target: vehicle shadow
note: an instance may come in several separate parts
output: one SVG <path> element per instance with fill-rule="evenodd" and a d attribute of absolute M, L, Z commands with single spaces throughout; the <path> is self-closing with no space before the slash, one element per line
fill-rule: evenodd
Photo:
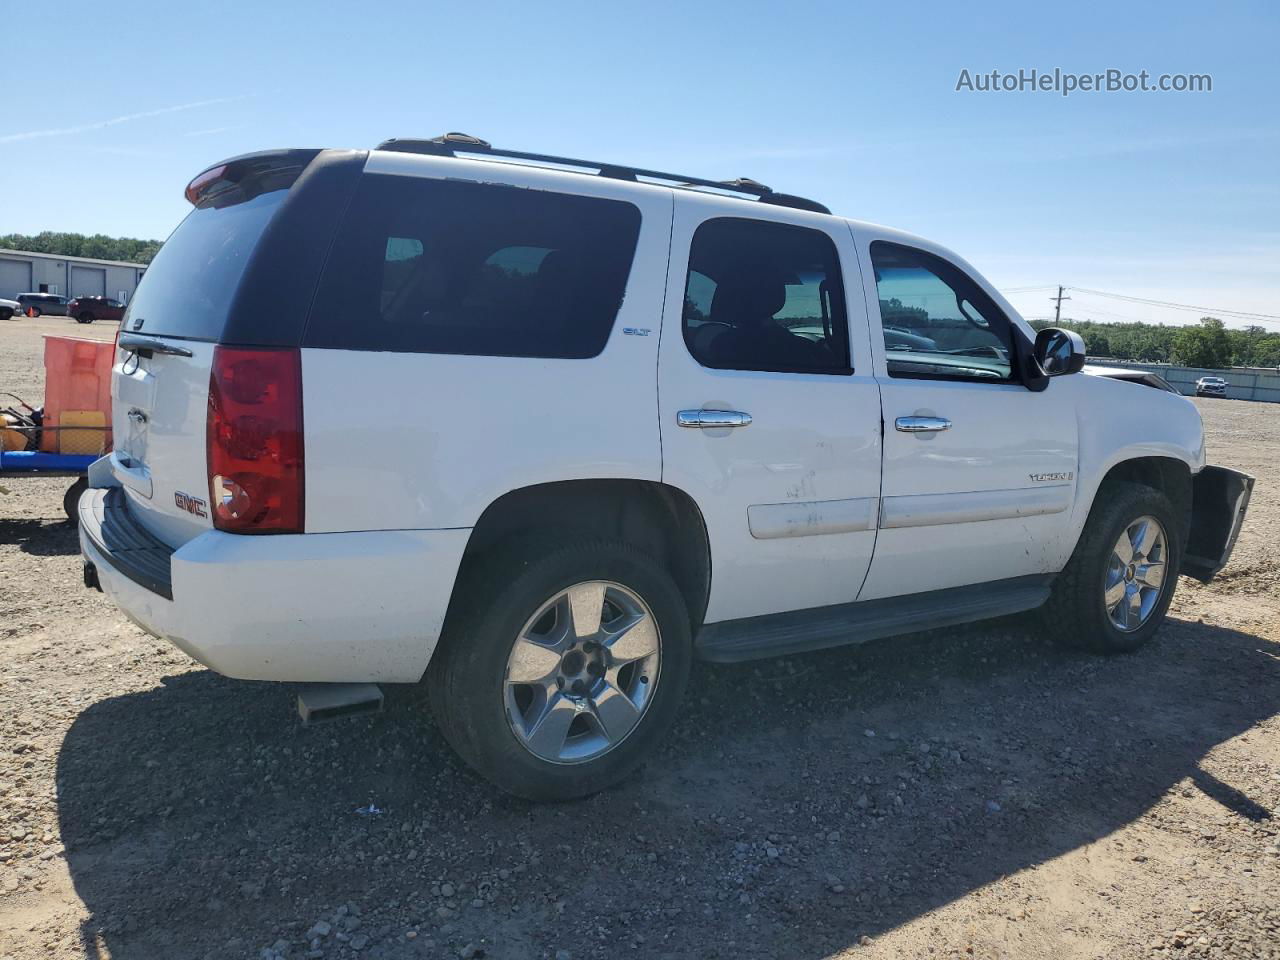
<path fill-rule="evenodd" d="M 1133 822 L 1175 785 L 1199 790 L 1235 815 L 1256 820 L 1269 816 L 1257 802 L 1199 768 L 1206 752 L 1280 711 L 1280 662 L 1269 640 L 1197 623 L 1171 620 L 1151 647 L 1127 658 L 1095 658 L 1046 647 L 1026 620 L 1011 620 L 757 664 L 695 667 L 686 709 L 664 749 L 639 774 L 613 790 L 579 803 L 539 806 L 505 797 L 465 769 L 444 744 L 413 689 L 391 689 L 384 715 L 303 729 L 292 719 L 288 687 L 230 681 L 203 670 L 170 677 L 158 688 L 93 704 L 74 721 L 58 757 L 57 786 L 62 839 L 75 888 L 91 913 L 82 937 L 86 957 L 251 957 L 282 940 L 290 957 L 306 955 L 308 929 L 318 920 L 341 921 L 321 942 L 327 956 L 404 957 L 454 955 L 467 943 L 489 958 L 547 956 L 564 947 L 576 958 L 610 955 L 819 958 L 882 933 L 1009 874 L 1043 863 Z M 348 904 L 361 918 L 354 943 L 340 940 Z"/>
<path fill-rule="evenodd" d="M 17 545 L 21 551 L 36 556 L 62 556 L 80 553 L 77 529 L 70 522 L 41 519 L 0 519 L 0 545 Z"/>

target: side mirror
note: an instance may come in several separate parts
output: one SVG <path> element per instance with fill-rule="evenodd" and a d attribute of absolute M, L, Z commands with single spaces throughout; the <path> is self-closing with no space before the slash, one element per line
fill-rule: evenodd
<path fill-rule="evenodd" d="M 1084 367 L 1086 356 L 1086 348 L 1082 337 L 1074 332 L 1058 328 L 1047 328 L 1038 332 L 1034 343 L 1033 356 L 1043 376 L 1054 377 L 1078 372 Z"/>

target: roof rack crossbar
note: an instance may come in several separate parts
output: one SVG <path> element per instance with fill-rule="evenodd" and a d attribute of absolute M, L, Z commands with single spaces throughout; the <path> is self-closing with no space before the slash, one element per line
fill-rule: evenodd
<path fill-rule="evenodd" d="M 824 205 L 806 198 L 775 192 L 768 186 L 748 178 L 720 181 L 617 164 L 577 159 L 553 155 L 497 148 L 485 141 L 469 135 L 453 132 L 432 139 L 394 138 L 384 141 L 377 146 L 377 150 L 455 157 L 460 153 L 498 157 L 594 170 L 597 176 L 636 182 L 642 179 L 664 181 L 679 187 L 700 187 L 749 195 L 762 202 L 829 214 L 830 210 Z"/>

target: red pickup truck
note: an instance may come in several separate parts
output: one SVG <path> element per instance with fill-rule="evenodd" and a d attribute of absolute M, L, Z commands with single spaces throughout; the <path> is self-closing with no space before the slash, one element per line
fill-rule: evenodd
<path fill-rule="evenodd" d="M 85 296 L 72 299 L 67 306 L 68 315 L 74 317 L 81 323 L 90 323 L 96 320 L 113 320 L 118 321 L 122 319 L 125 311 L 125 305 L 117 300 L 102 296 Z"/>

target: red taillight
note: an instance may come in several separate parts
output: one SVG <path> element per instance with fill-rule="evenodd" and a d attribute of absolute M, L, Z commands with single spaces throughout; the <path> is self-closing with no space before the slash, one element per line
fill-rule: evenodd
<path fill-rule="evenodd" d="M 304 505 L 304 463 L 300 350 L 294 349 L 260 349 L 217 346 L 214 352 L 208 403 L 207 453 L 212 515 L 215 528 L 234 533 L 299 533 L 303 531 Z"/>

